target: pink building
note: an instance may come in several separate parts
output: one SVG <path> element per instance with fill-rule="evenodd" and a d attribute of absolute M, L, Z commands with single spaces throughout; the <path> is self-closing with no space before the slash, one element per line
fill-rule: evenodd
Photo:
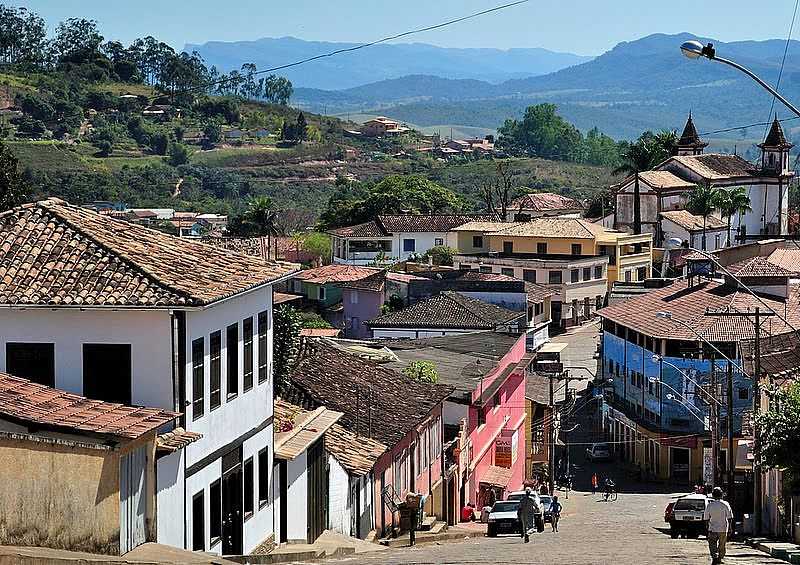
<path fill-rule="evenodd" d="M 459 502 L 459 508 L 470 501 L 480 508 L 494 496 L 498 498 L 521 488 L 525 479 L 526 457 L 526 397 L 526 370 L 531 358 L 526 355 L 525 334 L 518 335 L 493 332 L 478 332 L 469 334 L 412 340 L 383 341 L 401 361 L 390 364 L 399 370 L 419 361 L 433 362 L 441 382 L 455 388 L 443 407 L 447 481 Z"/>

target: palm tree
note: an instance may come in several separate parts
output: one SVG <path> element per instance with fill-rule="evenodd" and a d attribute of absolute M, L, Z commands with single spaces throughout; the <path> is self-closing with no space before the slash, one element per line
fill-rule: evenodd
<path fill-rule="evenodd" d="M 634 224 L 633 229 L 635 234 L 641 234 L 641 215 L 639 173 L 649 170 L 659 162 L 662 155 L 661 148 L 656 143 L 641 139 L 635 143 L 630 145 L 626 151 L 621 154 L 622 164 L 615 169 L 612 174 L 617 175 L 621 174 L 634 175 Z"/>
<path fill-rule="evenodd" d="M 706 225 L 708 216 L 710 216 L 716 208 L 719 197 L 719 190 L 707 185 L 698 185 L 689 193 L 687 201 L 687 210 L 693 214 L 702 216 L 703 220 L 702 245 L 702 250 L 706 251 Z"/>
<path fill-rule="evenodd" d="M 741 225 L 741 215 L 751 210 L 751 202 L 745 187 L 735 187 L 729 191 L 721 190 L 718 191 L 717 200 L 715 204 L 717 209 L 719 209 L 722 215 L 727 217 L 727 245 L 731 246 L 731 220 L 734 213 L 739 215 Z"/>
<path fill-rule="evenodd" d="M 661 151 L 661 155 L 659 160 L 663 160 L 672 155 L 679 138 L 676 130 L 672 129 L 663 129 L 653 135 L 653 141 Z"/>
<path fill-rule="evenodd" d="M 248 223 L 254 226 L 258 236 L 262 237 L 267 236 L 266 258 L 270 259 L 272 252 L 272 245 L 273 241 L 272 236 L 277 235 L 277 230 L 275 226 L 275 222 L 277 213 L 272 199 L 267 196 L 259 196 L 251 199 L 248 204 L 248 208 L 245 216 Z M 273 258 L 277 258 L 277 249 L 275 249 Z M 275 242 L 277 246 L 277 240 Z"/>

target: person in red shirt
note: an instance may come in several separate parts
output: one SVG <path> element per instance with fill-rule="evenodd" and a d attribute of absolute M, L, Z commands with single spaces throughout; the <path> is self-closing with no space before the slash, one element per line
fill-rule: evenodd
<path fill-rule="evenodd" d="M 469 522 L 475 520 L 474 511 L 474 506 L 472 503 L 468 503 L 462 508 L 461 515 L 461 522 Z"/>

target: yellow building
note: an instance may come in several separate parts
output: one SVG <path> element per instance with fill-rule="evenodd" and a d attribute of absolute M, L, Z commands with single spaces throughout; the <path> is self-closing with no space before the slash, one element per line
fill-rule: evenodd
<path fill-rule="evenodd" d="M 640 281 L 652 276 L 652 234 L 629 234 L 612 230 L 580 218 L 553 218 L 537 218 L 527 222 L 500 223 L 496 222 L 472 222 L 452 230 L 449 243 L 458 249 L 459 255 L 486 255 L 488 259 L 493 257 L 522 259 L 529 258 L 573 258 L 608 257 L 607 284 L 609 290 L 615 281 Z"/>

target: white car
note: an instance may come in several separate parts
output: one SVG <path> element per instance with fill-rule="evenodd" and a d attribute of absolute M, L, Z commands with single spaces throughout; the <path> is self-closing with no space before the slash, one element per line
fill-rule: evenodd
<path fill-rule="evenodd" d="M 612 451 L 610 445 L 606 443 L 594 443 L 586 449 L 586 459 L 593 462 L 602 461 L 611 461 L 613 458 Z"/>
<path fill-rule="evenodd" d="M 521 523 L 518 516 L 519 501 L 506 500 L 508 501 L 496 501 L 489 514 L 487 529 L 487 537 L 495 537 L 499 534 L 508 533 L 519 535 L 521 532 Z"/>
<path fill-rule="evenodd" d="M 702 494 L 691 494 L 677 499 L 672 509 L 672 516 L 670 522 L 670 531 L 671 537 L 676 538 L 682 534 L 686 537 L 697 537 L 701 534 L 706 534 L 706 523 L 704 520 L 704 513 L 709 500 L 707 496 Z"/>

